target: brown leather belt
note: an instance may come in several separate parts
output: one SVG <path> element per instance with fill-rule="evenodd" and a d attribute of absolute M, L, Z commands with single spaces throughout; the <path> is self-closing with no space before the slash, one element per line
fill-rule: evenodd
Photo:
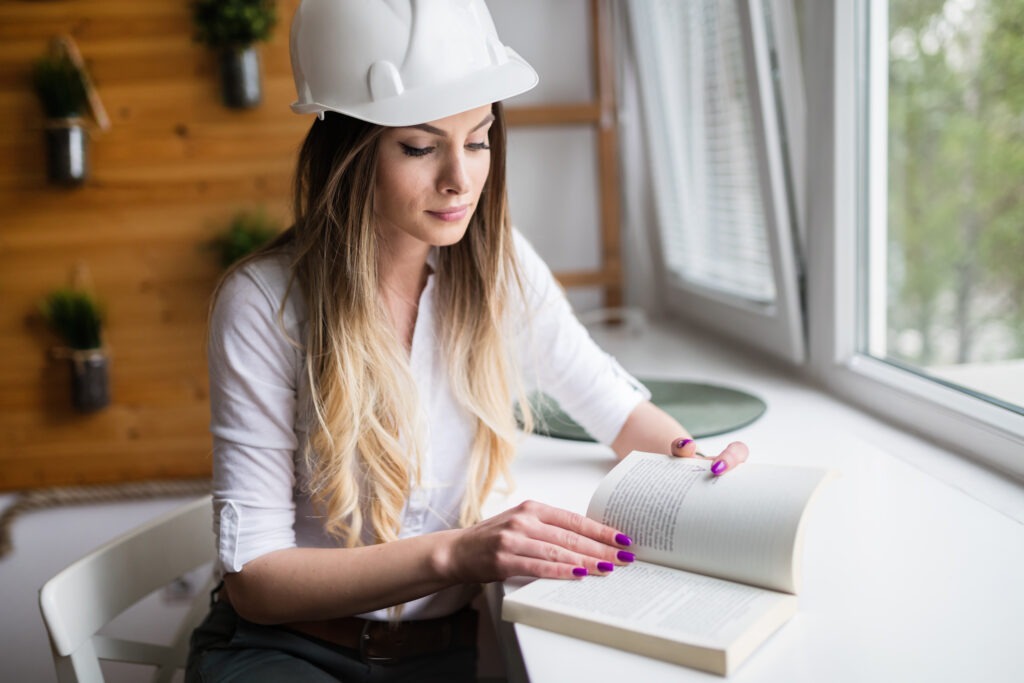
<path fill-rule="evenodd" d="M 376 621 L 353 617 L 340 618 L 322 621 L 287 624 L 288 628 L 336 645 L 358 651 L 363 662 L 388 662 L 421 655 L 432 654 L 464 647 L 476 646 L 478 613 L 468 606 L 451 615 L 439 618 L 396 622 Z"/>

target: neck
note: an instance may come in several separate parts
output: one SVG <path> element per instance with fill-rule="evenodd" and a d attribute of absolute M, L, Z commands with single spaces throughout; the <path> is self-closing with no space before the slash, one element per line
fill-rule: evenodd
<path fill-rule="evenodd" d="M 413 301 L 417 301 L 425 285 L 430 270 L 427 262 L 430 246 L 417 241 L 400 249 L 395 244 L 386 244 L 382 250 L 379 268 L 379 276 L 383 286 Z"/>
<path fill-rule="evenodd" d="M 390 316 L 397 337 L 408 353 L 411 349 L 421 294 L 425 288 L 429 271 L 426 261 L 429 250 L 429 245 L 423 245 L 424 249 L 409 249 L 399 252 L 387 249 L 383 250 L 379 267 L 380 293 Z"/>

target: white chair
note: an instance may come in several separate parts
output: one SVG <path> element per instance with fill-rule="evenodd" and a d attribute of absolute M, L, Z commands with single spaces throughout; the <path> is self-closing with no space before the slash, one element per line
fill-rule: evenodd
<path fill-rule="evenodd" d="M 49 580 L 40 590 L 40 609 L 49 634 L 58 680 L 62 683 L 101 683 L 103 679 L 99 659 L 155 665 L 154 681 L 167 682 L 185 663 L 190 632 L 208 609 L 208 594 L 213 582 L 212 571 L 209 585 L 199 592 L 171 645 L 166 646 L 121 639 L 98 634 L 99 630 L 124 611 L 153 592 L 214 559 L 215 548 L 210 497 L 205 497 L 174 510 L 110 542 L 74 563 Z"/>

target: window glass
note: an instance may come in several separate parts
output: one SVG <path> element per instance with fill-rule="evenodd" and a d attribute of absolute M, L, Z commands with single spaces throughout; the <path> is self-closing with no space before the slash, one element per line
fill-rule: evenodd
<path fill-rule="evenodd" d="M 974 393 L 1019 412 L 1024 412 L 1024 39 L 1024 3 L 1019 0 L 889 0 L 887 22 L 871 22 L 872 27 L 888 26 L 870 37 L 876 58 L 869 73 L 869 106 L 882 116 L 870 116 L 866 186 L 875 189 L 867 227 L 865 299 L 866 333 L 862 346 L 872 355 Z M 871 4 L 872 11 L 884 11 L 884 4 Z"/>
<path fill-rule="evenodd" d="M 740 14 L 736 3 L 711 1 L 695 2 L 651 2 L 628 4 L 636 52 L 640 91 L 644 106 L 663 255 L 667 269 L 677 280 L 760 304 L 771 304 L 776 297 L 757 149 Z"/>

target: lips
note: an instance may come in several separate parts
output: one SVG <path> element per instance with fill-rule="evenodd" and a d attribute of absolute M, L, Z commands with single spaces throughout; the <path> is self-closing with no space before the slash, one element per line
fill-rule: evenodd
<path fill-rule="evenodd" d="M 468 215 L 469 209 L 469 205 L 461 205 L 463 206 L 450 207 L 436 211 L 427 211 L 428 214 L 443 221 L 450 222 L 460 221 Z"/>

